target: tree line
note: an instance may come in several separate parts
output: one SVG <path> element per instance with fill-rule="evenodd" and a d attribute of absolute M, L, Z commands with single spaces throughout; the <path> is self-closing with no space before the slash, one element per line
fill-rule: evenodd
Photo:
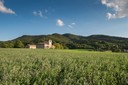
<path fill-rule="evenodd" d="M 56 49 L 82 49 L 98 51 L 104 51 L 121 52 L 127 52 L 128 50 L 128 39 L 126 38 L 115 37 L 100 35 L 95 35 L 86 37 L 74 35 L 72 34 L 62 34 L 64 35 L 56 34 L 51 34 L 53 35 L 39 36 L 23 36 L 18 38 L 14 40 L 4 42 L 0 42 L 0 48 L 25 48 L 27 44 L 35 44 L 43 42 L 49 39 L 53 40 L 53 45 L 54 45 Z"/>

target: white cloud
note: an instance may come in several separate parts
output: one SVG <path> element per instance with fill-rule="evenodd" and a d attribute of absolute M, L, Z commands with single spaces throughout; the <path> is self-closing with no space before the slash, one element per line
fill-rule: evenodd
<path fill-rule="evenodd" d="M 75 28 L 73 27 L 77 24 L 73 22 L 74 23 L 69 24 L 68 27 L 71 28 Z"/>
<path fill-rule="evenodd" d="M 58 19 L 56 23 L 56 25 L 61 27 L 64 26 L 64 22 L 60 19 Z"/>
<path fill-rule="evenodd" d="M 45 10 L 33 11 L 33 14 L 36 16 L 47 19 L 46 13 L 47 15 L 48 11 L 46 8 Z"/>
<path fill-rule="evenodd" d="M 35 11 L 32 13 L 36 16 L 40 16 L 39 17 L 43 18 L 43 14 L 42 11 Z"/>
<path fill-rule="evenodd" d="M 107 17 L 108 19 L 112 19 L 116 18 L 116 15 L 115 14 L 107 13 Z"/>
<path fill-rule="evenodd" d="M 73 26 L 72 25 L 68 25 L 69 28 L 73 28 Z"/>
<path fill-rule="evenodd" d="M 115 12 L 113 13 L 108 12 L 107 15 L 108 19 L 110 19 L 123 18 L 128 17 L 128 0 L 101 0 L 102 4 L 106 6 L 111 9 L 113 9 L 111 10 Z"/>
<path fill-rule="evenodd" d="M 15 14 L 15 13 L 12 9 L 8 8 L 5 6 L 4 5 L 4 1 L 2 0 L 0 0 L 0 12 L 10 14 Z"/>
<path fill-rule="evenodd" d="M 77 24 L 73 22 L 73 23 L 70 24 L 75 25 Z"/>

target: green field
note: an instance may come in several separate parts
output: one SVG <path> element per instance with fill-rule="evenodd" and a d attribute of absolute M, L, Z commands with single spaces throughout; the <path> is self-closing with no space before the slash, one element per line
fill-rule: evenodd
<path fill-rule="evenodd" d="M 128 83 L 128 54 L 126 53 L 119 53 L 103 52 L 99 52 L 79 50 L 48 50 L 38 49 L 34 50 L 28 49 L 0 49 L 0 85 L 127 85 Z"/>

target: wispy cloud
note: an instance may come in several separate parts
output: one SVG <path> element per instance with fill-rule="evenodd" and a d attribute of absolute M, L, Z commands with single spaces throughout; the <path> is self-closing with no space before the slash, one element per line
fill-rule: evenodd
<path fill-rule="evenodd" d="M 46 8 L 43 12 L 42 10 L 37 11 L 33 11 L 33 14 L 36 16 L 38 16 L 42 18 L 47 18 L 46 13 L 48 13 L 48 10 Z"/>
<path fill-rule="evenodd" d="M 62 27 L 65 25 L 70 28 L 75 28 L 73 27 L 77 24 L 75 23 L 74 22 L 66 25 L 62 19 L 57 19 L 56 24 L 57 26 Z"/>
<path fill-rule="evenodd" d="M 67 26 L 70 28 L 74 28 L 74 27 L 76 24 L 77 23 L 72 23 Z"/>
<path fill-rule="evenodd" d="M 76 25 L 76 23 L 71 23 L 71 25 Z"/>
<path fill-rule="evenodd" d="M 64 22 L 60 19 L 57 19 L 56 24 L 56 25 L 61 27 L 64 26 Z"/>
<path fill-rule="evenodd" d="M 43 14 L 42 11 L 33 11 L 33 13 L 35 16 L 39 16 L 39 17 L 43 18 Z"/>
<path fill-rule="evenodd" d="M 69 28 L 73 28 L 73 26 L 72 25 L 68 25 Z"/>
<path fill-rule="evenodd" d="M 0 12 L 8 14 L 15 14 L 15 13 L 12 9 L 8 8 L 4 5 L 4 1 L 2 0 L 0 0 Z"/>
<path fill-rule="evenodd" d="M 106 6 L 111 9 L 113 9 L 111 10 L 115 12 L 113 13 L 108 12 L 107 14 L 107 18 L 110 19 L 123 18 L 128 17 L 128 0 L 101 0 L 102 4 Z"/>

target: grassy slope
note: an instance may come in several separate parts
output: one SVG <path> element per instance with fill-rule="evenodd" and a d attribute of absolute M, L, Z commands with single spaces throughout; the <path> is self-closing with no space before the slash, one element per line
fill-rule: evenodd
<path fill-rule="evenodd" d="M 44 50 L 40 49 L 36 50 L 24 49 L 0 49 L 0 84 L 5 85 L 3 84 L 7 84 L 12 85 L 10 84 L 16 85 L 21 84 L 30 85 L 36 84 L 34 85 L 46 84 L 51 85 L 56 84 L 56 85 L 60 84 L 65 85 L 69 84 L 78 85 L 82 84 L 83 85 L 101 84 L 104 85 L 126 85 L 126 84 L 128 80 L 128 54 L 124 53 L 120 53 L 102 52 L 85 51 L 73 50 Z"/>

